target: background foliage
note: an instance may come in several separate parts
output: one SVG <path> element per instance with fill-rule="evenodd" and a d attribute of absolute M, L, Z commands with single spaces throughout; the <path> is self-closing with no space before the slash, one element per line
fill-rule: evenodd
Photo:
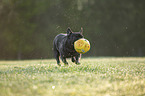
<path fill-rule="evenodd" d="M 23 59 L 52 58 L 53 56 L 52 45 L 53 39 L 57 34 L 66 32 L 67 27 L 71 27 L 74 32 L 80 30 L 80 26 L 84 28 L 84 36 L 90 41 L 91 45 L 91 50 L 83 56 L 145 56 L 145 11 L 144 13 L 145 7 L 145 0 L 125 0 L 121 1 L 115 0 L 0 0 L 0 59 Z"/>

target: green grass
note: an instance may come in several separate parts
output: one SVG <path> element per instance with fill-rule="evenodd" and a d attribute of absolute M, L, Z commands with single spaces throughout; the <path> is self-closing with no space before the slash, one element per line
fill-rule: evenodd
<path fill-rule="evenodd" d="M 131 96 L 144 96 L 145 94 L 145 58 L 126 57 L 123 58 L 89 58 L 81 59 L 81 65 L 76 65 L 72 63 L 68 59 L 69 63 L 69 66 L 62 66 L 60 67 L 56 65 L 56 61 L 54 59 L 42 60 L 35 60 L 13 61 L 0 61 L 0 96 Z"/>

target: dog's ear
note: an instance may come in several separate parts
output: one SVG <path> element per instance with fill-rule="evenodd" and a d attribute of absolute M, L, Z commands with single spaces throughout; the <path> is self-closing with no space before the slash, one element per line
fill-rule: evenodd
<path fill-rule="evenodd" d="M 83 34 L 83 28 L 81 27 L 80 33 Z"/>
<path fill-rule="evenodd" d="M 67 35 L 69 35 L 73 32 L 72 31 L 69 26 L 67 30 Z"/>

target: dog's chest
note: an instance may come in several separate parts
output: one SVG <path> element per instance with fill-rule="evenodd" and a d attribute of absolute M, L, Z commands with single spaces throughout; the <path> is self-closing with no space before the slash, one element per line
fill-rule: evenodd
<path fill-rule="evenodd" d="M 73 57 L 78 55 L 80 54 L 75 51 L 76 50 L 71 51 L 73 50 L 69 51 L 67 50 L 65 51 L 64 51 L 63 55 L 65 56 L 63 57 L 70 58 L 68 57 Z"/>

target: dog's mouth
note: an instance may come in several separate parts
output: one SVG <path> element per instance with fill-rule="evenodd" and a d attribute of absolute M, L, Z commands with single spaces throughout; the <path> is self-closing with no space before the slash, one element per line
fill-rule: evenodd
<path fill-rule="evenodd" d="M 68 41 L 69 45 L 70 50 L 71 49 L 74 49 L 74 43 L 78 40 L 83 38 L 73 38 L 72 40 Z"/>
<path fill-rule="evenodd" d="M 74 40 L 71 45 L 73 46 L 74 49 L 74 43 L 78 40 L 83 38 L 79 38 L 79 39 Z"/>

